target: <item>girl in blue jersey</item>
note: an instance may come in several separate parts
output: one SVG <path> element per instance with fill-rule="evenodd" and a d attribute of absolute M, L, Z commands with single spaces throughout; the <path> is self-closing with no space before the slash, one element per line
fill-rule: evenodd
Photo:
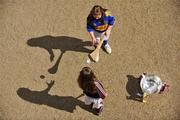
<path fill-rule="evenodd" d="M 104 40 L 103 47 L 105 48 L 106 52 L 110 54 L 112 50 L 111 49 L 110 45 L 108 44 L 108 40 L 112 29 L 114 24 L 115 19 L 114 16 L 112 16 L 109 10 L 105 9 L 98 5 L 95 5 L 92 9 L 90 13 L 87 18 L 87 30 L 89 33 L 92 40 L 92 45 L 95 45 L 99 43 L 101 37 L 104 35 Z"/>

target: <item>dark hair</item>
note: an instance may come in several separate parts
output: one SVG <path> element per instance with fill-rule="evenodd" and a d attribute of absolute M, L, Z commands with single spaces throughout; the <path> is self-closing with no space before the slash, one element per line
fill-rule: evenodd
<path fill-rule="evenodd" d="M 91 10 L 89 16 L 88 14 L 87 20 L 90 21 L 94 19 L 94 15 L 100 15 L 103 17 L 100 18 L 102 22 L 104 21 L 103 18 L 105 15 L 105 11 L 108 10 L 103 8 L 99 5 L 95 5 Z"/>
<path fill-rule="evenodd" d="M 94 73 L 91 69 L 90 67 L 84 67 L 80 72 L 79 76 L 77 80 L 78 83 L 80 88 L 85 91 L 91 93 L 95 93 L 97 91 L 95 86 L 94 81 L 97 81 L 97 79 Z"/>
<path fill-rule="evenodd" d="M 91 10 L 90 14 L 93 15 L 101 15 L 99 14 L 104 15 L 106 13 L 104 11 L 106 10 L 103 8 L 99 5 L 95 5 Z"/>

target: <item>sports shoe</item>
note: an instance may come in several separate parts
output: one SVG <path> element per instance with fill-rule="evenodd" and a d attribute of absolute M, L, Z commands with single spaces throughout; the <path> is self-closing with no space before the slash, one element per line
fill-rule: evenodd
<path fill-rule="evenodd" d="M 101 114 L 103 110 L 103 106 L 102 106 L 98 109 L 96 109 L 96 115 L 100 115 Z"/>
<path fill-rule="evenodd" d="M 104 48 L 108 54 L 111 54 L 112 51 L 110 46 L 108 45 L 110 44 L 106 44 L 105 46 L 104 44 Z"/>

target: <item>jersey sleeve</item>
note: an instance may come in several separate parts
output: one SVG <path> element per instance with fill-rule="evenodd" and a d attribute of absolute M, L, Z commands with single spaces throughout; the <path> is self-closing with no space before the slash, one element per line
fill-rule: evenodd
<path fill-rule="evenodd" d="M 90 26 L 88 23 L 87 26 L 87 31 L 90 32 L 91 32 L 95 30 L 91 27 L 93 26 Z"/>
<path fill-rule="evenodd" d="M 90 32 L 94 31 L 93 27 L 92 27 L 90 19 L 89 21 L 87 17 L 87 27 L 86 28 L 88 32 Z"/>
<path fill-rule="evenodd" d="M 99 95 L 102 99 L 106 99 L 104 98 L 107 97 L 107 94 L 103 86 L 100 82 L 95 82 L 95 85 L 97 89 Z"/>

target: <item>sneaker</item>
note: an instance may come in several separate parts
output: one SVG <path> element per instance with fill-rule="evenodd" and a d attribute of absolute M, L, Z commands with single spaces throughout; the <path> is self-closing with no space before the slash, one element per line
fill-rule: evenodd
<path fill-rule="evenodd" d="M 107 53 L 110 54 L 111 54 L 112 51 L 110 46 L 108 45 L 110 44 L 106 44 L 105 46 L 104 44 L 104 47 Z"/>
<path fill-rule="evenodd" d="M 96 115 L 100 115 L 101 114 L 103 110 L 103 106 L 102 106 L 98 109 L 96 109 Z"/>

